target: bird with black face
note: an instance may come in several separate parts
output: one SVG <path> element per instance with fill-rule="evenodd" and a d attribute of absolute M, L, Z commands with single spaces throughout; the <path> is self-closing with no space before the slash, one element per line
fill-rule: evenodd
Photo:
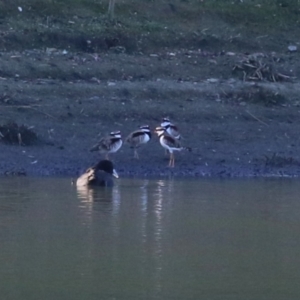
<path fill-rule="evenodd" d="M 114 185 L 113 178 L 114 177 L 118 178 L 119 177 L 114 167 L 112 162 L 108 160 L 102 160 L 99 162 L 94 166 L 89 168 L 77 179 L 76 184 L 77 187 L 92 186 L 103 186 L 110 187 Z"/>
<path fill-rule="evenodd" d="M 131 132 L 125 140 L 128 145 L 134 150 L 134 158 L 139 159 L 139 156 L 137 150 L 140 146 L 149 142 L 151 138 L 151 133 L 149 125 L 142 125 L 144 126 L 140 126 L 139 129 L 132 132 Z"/>
<path fill-rule="evenodd" d="M 165 117 L 162 121 L 160 126 L 166 129 L 166 133 L 170 135 L 172 137 L 177 140 L 179 140 L 181 139 L 181 135 L 178 128 L 175 124 L 171 123 L 170 119 Z"/>
<path fill-rule="evenodd" d="M 181 146 L 180 142 L 176 139 L 168 134 L 166 130 L 166 128 L 160 126 L 155 128 L 155 132 L 156 132 L 159 138 L 159 141 L 162 147 L 168 151 L 170 155 L 169 166 L 173 168 L 175 166 L 175 162 L 174 151 L 179 151 L 186 150 L 191 151 L 191 148 Z"/>
<path fill-rule="evenodd" d="M 120 131 L 112 131 L 108 136 L 104 137 L 96 144 L 90 149 L 91 152 L 99 150 L 98 151 L 101 153 L 105 153 L 105 156 L 106 160 L 109 160 L 109 154 L 117 152 L 121 147 L 123 143 Z"/>

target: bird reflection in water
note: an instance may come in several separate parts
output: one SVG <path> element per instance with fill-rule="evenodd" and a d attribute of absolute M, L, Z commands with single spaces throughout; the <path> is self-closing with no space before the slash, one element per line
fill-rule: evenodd
<path fill-rule="evenodd" d="M 82 228 L 85 232 L 85 255 L 88 259 L 81 272 L 87 277 L 92 278 L 94 275 L 94 268 L 91 267 L 90 261 L 93 261 L 95 257 L 95 249 L 98 248 L 97 244 L 99 240 L 99 236 L 105 237 L 108 229 L 112 244 L 110 248 L 113 258 L 113 263 L 117 256 L 117 241 L 119 240 L 120 224 L 119 220 L 120 216 L 119 212 L 121 199 L 119 189 L 119 185 L 115 184 L 113 188 L 109 188 L 96 186 L 77 186 L 77 195 L 79 202 L 78 206 L 79 206 L 80 213 L 79 217 Z"/>
<path fill-rule="evenodd" d="M 95 187 L 85 186 L 77 186 L 77 195 L 80 202 L 79 206 L 82 210 L 84 214 L 85 218 L 84 223 L 88 223 L 91 224 L 94 213 L 99 212 L 106 214 L 113 215 L 118 215 L 119 211 L 120 203 L 120 196 L 119 187 L 120 186 L 116 185 L 112 188 Z"/>

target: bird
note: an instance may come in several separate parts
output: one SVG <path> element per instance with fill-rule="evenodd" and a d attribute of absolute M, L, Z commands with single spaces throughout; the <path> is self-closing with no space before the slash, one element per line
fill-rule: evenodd
<path fill-rule="evenodd" d="M 166 132 L 172 137 L 177 140 L 179 140 L 181 139 L 181 135 L 178 128 L 175 124 L 171 123 L 169 119 L 165 117 L 165 119 L 164 117 L 160 126 L 166 129 Z"/>
<path fill-rule="evenodd" d="M 104 137 L 96 144 L 89 150 L 92 151 L 90 152 L 99 150 L 100 153 L 105 153 L 105 157 L 108 161 L 109 159 L 109 153 L 114 153 L 118 151 L 121 147 L 123 143 L 120 131 L 112 131 L 108 136 Z"/>
<path fill-rule="evenodd" d="M 149 125 L 142 125 L 144 126 L 140 126 L 139 129 L 132 132 L 131 132 L 125 140 L 130 146 L 130 147 L 134 149 L 134 158 L 139 159 L 139 154 L 138 156 L 137 148 L 141 146 L 143 144 L 145 144 L 150 141 L 151 137 L 151 131 Z"/>
<path fill-rule="evenodd" d="M 113 186 L 113 177 L 119 178 L 117 177 L 119 177 L 115 169 L 114 168 L 113 163 L 109 160 L 101 160 L 94 166 L 87 169 L 76 181 L 76 186 L 78 187 L 93 186 L 105 186 L 109 187 Z"/>
<path fill-rule="evenodd" d="M 160 143 L 162 147 L 166 149 L 169 153 L 170 154 L 169 167 L 173 167 L 175 166 L 175 162 L 174 151 L 179 151 L 186 150 L 191 151 L 191 148 L 181 146 L 180 142 L 176 139 L 168 134 L 166 128 L 161 126 L 155 128 L 155 132 L 156 132 L 159 138 Z"/>

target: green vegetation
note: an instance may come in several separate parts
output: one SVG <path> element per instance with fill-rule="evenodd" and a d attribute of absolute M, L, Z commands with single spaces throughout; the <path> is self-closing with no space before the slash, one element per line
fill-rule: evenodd
<path fill-rule="evenodd" d="M 297 36 L 297 27 L 299 26 L 300 0 L 245 0 L 241 2 L 237 0 L 171 0 L 117 0 L 115 10 L 116 18 L 111 22 L 107 17 L 108 1 L 96 0 L 0 0 L 0 26 L 2 34 L 0 45 L 2 49 L 15 49 L 49 47 L 60 47 L 92 52 L 117 46 L 125 47 L 128 52 L 164 47 L 199 47 L 204 39 L 212 39 L 218 42 L 237 40 L 244 43 L 243 39 L 246 35 L 248 38 L 276 33 L 283 36 L 287 30 L 290 36 Z"/>

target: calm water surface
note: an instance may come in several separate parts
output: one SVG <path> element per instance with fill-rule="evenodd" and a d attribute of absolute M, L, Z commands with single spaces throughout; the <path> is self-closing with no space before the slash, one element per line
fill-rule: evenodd
<path fill-rule="evenodd" d="M 101 299 L 115 300 L 154 299 L 186 300 L 191 299 L 239 299 L 273 299 L 299 299 L 300 291 L 300 180 L 142 180 L 120 179 L 113 189 L 78 190 L 65 179 L 0 178 L 0 291 L 1 299 L 23 300 L 82 299 L 86 300 Z"/>

